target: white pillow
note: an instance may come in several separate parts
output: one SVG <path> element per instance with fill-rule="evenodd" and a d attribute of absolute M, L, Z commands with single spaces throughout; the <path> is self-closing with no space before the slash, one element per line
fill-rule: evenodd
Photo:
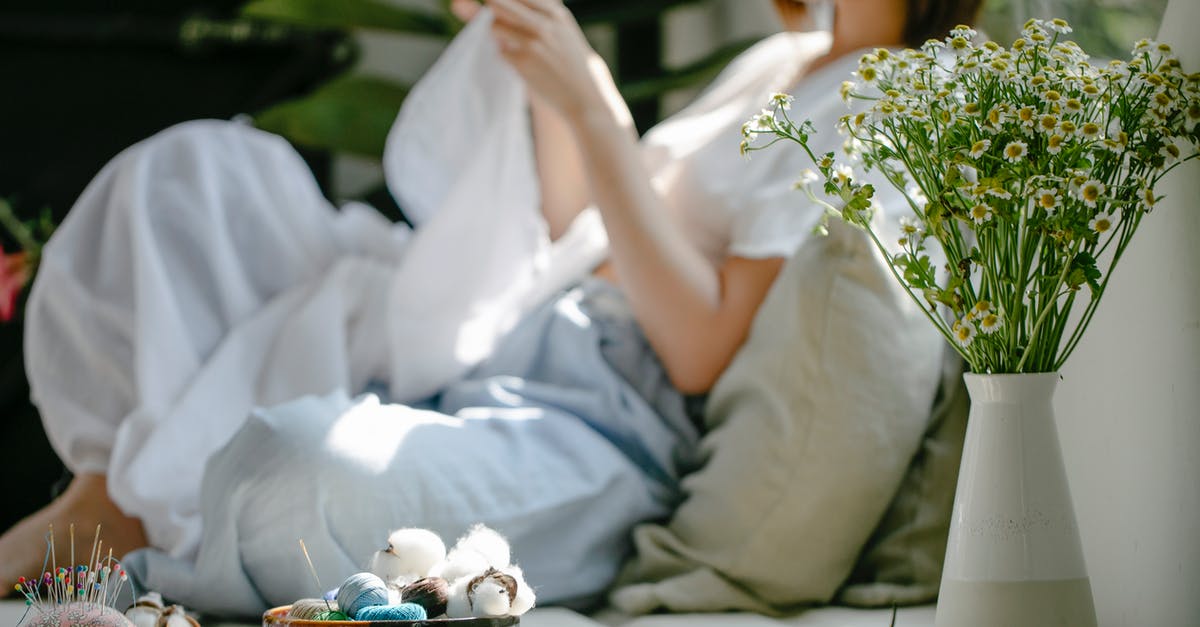
<path fill-rule="evenodd" d="M 778 614 L 805 604 L 829 602 L 848 577 L 862 549 L 888 507 L 923 437 L 940 377 L 942 338 L 898 284 L 863 232 L 834 219 L 828 237 L 810 238 L 785 265 L 754 321 L 748 340 L 712 391 L 706 411 L 705 465 L 683 481 L 687 496 L 668 524 L 643 524 L 634 530 L 635 555 L 623 572 L 609 600 L 621 610 L 638 614 L 661 608 L 678 611 L 744 610 Z"/>

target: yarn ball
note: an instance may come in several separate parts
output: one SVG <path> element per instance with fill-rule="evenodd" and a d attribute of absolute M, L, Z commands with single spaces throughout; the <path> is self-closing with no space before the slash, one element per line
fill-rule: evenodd
<path fill-rule="evenodd" d="M 337 596 L 337 601 L 339 609 L 348 616 L 357 617 L 360 610 L 367 607 L 385 605 L 389 602 L 388 588 L 381 578 L 369 572 L 360 572 L 349 577 L 339 588 Z"/>
<path fill-rule="evenodd" d="M 351 620 L 347 615 L 337 610 L 327 610 L 318 613 L 311 619 L 317 621 L 347 621 Z"/>
<path fill-rule="evenodd" d="M 338 589 L 334 588 L 324 593 L 322 597 L 323 600 L 332 601 L 336 600 L 338 591 Z"/>
<path fill-rule="evenodd" d="M 339 610 L 339 608 L 336 602 L 319 599 L 301 599 L 293 603 L 288 613 L 288 617 L 301 620 L 321 620 L 316 617 L 323 613 Z"/>
<path fill-rule="evenodd" d="M 438 577 L 429 577 L 415 581 L 402 589 L 400 595 L 400 601 L 406 603 L 415 603 L 425 608 L 427 615 L 433 617 L 441 616 L 446 613 L 449 586 L 445 579 Z"/>
<path fill-rule="evenodd" d="M 364 607 L 353 618 L 358 621 L 390 621 L 405 620 L 409 621 L 426 620 L 428 615 L 424 607 L 415 603 L 402 603 L 394 605 L 388 605 Z"/>

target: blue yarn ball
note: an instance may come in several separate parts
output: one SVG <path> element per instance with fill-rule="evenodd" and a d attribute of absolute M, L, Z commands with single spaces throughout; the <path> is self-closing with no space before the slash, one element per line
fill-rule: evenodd
<path fill-rule="evenodd" d="M 386 605 L 389 601 L 388 589 L 382 579 L 368 571 L 352 575 L 339 587 L 336 599 L 340 610 L 348 616 L 355 617 L 361 609 L 368 607 Z"/>
<path fill-rule="evenodd" d="M 353 617 L 358 621 L 389 621 L 404 620 L 411 621 L 424 620 L 428 618 L 425 608 L 415 603 L 399 603 L 401 604 L 364 607 Z"/>

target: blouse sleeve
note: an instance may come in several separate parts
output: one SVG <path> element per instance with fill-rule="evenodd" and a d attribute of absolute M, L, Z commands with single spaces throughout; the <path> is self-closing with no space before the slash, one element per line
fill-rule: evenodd
<path fill-rule="evenodd" d="M 732 211 L 729 255 L 756 258 L 789 256 L 813 235 L 824 210 L 795 185 L 805 170 L 817 170 L 807 153 L 798 145 L 785 141 L 765 150 L 752 152 L 746 187 Z M 817 131 L 810 135 L 810 147 L 817 156 L 833 151 L 838 162 L 847 162 L 843 146 L 845 139 L 837 130 L 839 119 L 854 112 L 840 97 L 839 88 L 843 80 L 849 80 L 857 62 L 857 55 L 847 55 L 804 79 L 792 93 L 794 101 L 787 115 L 797 123 L 809 118 Z M 811 185 L 819 197 L 823 197 L 820 182 Z M 833 198 L 822 198 L 834 206 L 839 206 Z M 765 139 L 759 139 L 759 145 L 766 143 Z"/>

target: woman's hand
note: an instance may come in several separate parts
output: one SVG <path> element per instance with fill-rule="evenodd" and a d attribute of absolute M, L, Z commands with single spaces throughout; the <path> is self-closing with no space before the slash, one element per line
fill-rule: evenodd
<path fill-rule="evenodd" d="M 595 113 L 615 113 L 618 120 L 625 124 L 629 118 L 628 111 L 618 93 L 606 66 L 591 48 L 574 18 L 560 0 L 485 0 L 494 13 L 493 32 L 502 55 L 522 77 L 534 96 L 549 104 L 569 119 L 579 119 Z"/>
<path fill-rule="evenodd" d="M 450 6 L 450 10 L 453 15 L 463 22 L 470 22 L 482 7 L 477 0 L 451 0 Z"/>

